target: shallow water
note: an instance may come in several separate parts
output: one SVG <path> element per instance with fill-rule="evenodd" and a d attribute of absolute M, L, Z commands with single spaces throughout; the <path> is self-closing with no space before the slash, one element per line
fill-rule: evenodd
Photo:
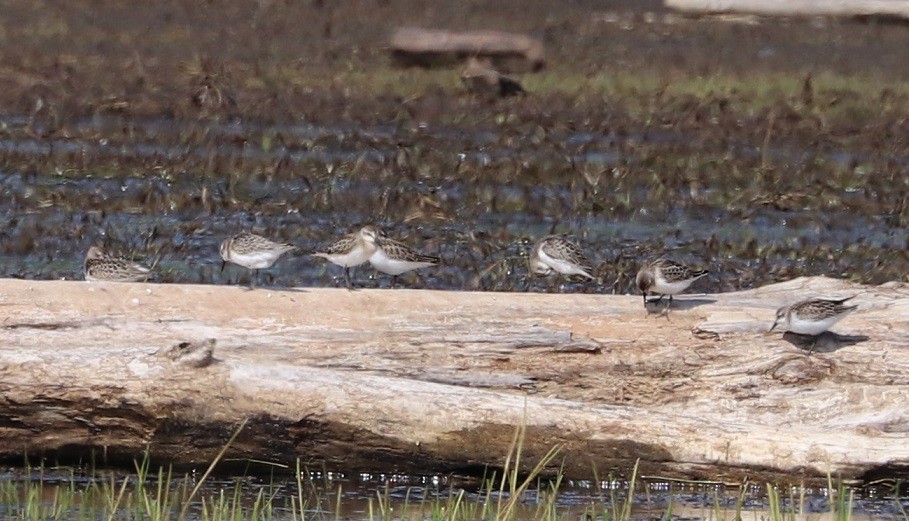
<path fill-rule="evenodd" d="M 735 202 L 739 188 L 720 179 L 714 184 L 679 185 L 651 164 L 656 149 L 681 159 L 704 143 L 666 131 L 621 136 L 589 133 L 516 136 L 483 129 L 328 126 L 270 126 L 252 123 L 187 123 L 160 119 L 137 121 L 95 117 L 75 126 L 82 135 L 125 136 L 120 143 L 116 138 L 54 140 L 21 138 L 0 140 L 0 154 L 51 165 L 51 170 L 0 172 L 1 277 L 80 280 L 82 258 L 89 245 L 99 242 L 155 267 L 157 282 L 246 283 L 251 275 L 234 266 L 221 273 L 217 246 L 224 238 L 245 229 L 297 244 L 303 252 L 314 252 L 362 223 L 378 223 L 390 235 L 443 259 L 443 266 L 403 277 L 406 285 L 442 289 L 541 290 L 628 292 L 638 263 L 661 252 L 713 271 L 694 291 L 731 290 L 804 275 L 843 276 L 880 283 L 896 275 L 900 265 L 886 262 L 909 243 L 909 230 L 863 206 L 877 196 L 861 186 L 834 192 L 836 200 L 819 212 L 816 202 L 779 207 L 775 204 Z M 552 232 L 573 234 L 601 270 L 599 284 L 566 284 L 528 279 L 525 260 L 534 239 Z M 287 256 L 261 276 L 260 283 L 278 286 L 318 286 L 339 284 L 340 269 L 304 256 Z M 790 165 L 818 161 L 809 154 L 775 149 L 770 155 Z M 365 266 L 357 275 L 362 286 L 387 286 L 389 282 Z M 113 165 L 108 168 L 66 169 L 80 155 Z M 754 151 L 731 143 L 720 150 L 732 163 Z M 859 152 L 838 151 L 829 159 L 833 169 L 854 161 Z M 12 131 L 27 124 L 28 118 L 6 115 L 0 121 Z M 205 146 L 185 136 L 204 135 Z"/>
<path fill-rule="evenodd" d="M 362 520 L 387 519 L 425 519 L 432 516 L 433 508 L 450 507 L 457 498 L 463 508 L 480 508 L 485 501 L 493 505 L 509 497 L 507 491 L 500 494 L 495 486 L 491 494 L 479 479 L 434 475 L 430 476 L 358 473 L 306 472 L 300 481 L 258 476 L 209 478 L 188 510 L 198 516 L 203 501 L 209 503 L 224 495 L 229 501 L 236 496 L 248 516 L 257 498 L 270 498 L 270 509 L 274 519 L 293 519 L 294 512 L 299 512 L 299 498 L 304 498 L 306 518 Z M 660 481 L 638 482 L 632 497 L 632 519 L 679 519 L 692 520 L 735 519 L 736 509 L 741 507 L 741 520 L 770 519 L 770 504 L 765 486 L 748 485 L 743 489 L 708 483 L 697 484 Z M 45 507 L 61 502 L 58 495 L 71 491 L 80 491 L 71 516 L 57 519 L 84 519 L 84 514 L 77 511 L 80 501 L 84 511 L 105 513 L 105 505 L 94 503 L 105 496 L 85 492 L 102 485 L 117 493 L 124 479 L 129 480 L 127 491 L 135 491 L 136 475 L 112 474 L 101 471 L 93 476 L 79 475 L 78 471 L 62 469 L 35 470 L 0 468 L 0 489 L 14 483 L 36 487 Z M 606 519 L 622 508 L 628 496 L 629 483 L 622 481 L 569 481 L 561 483 L 553 505 L 558 519 Z M 909 498 L 895 498 L 881 486 L 853 490 L 852 519 L 904 519 L 903 509 L 909 507 Z M 784 514 L 791 509 L 801 514 L 796 518 L 817 520 L 837 519 L 831 512 L 831 498 L 826 489 L 803 489 L 778 489 Z M 542 479 L 522 495 L 517 505 L 516 520 L 543 519 L 539 508 L 547 503 L 552 484 Z M 193 475 L 172 480 L 172 507 L 176 513 L 182 506 L 178 489 L 192 489 L 200 475 Z M 0 515 L 12 517 L 21 507 L 15 504 L 0 504 Z M 152 477 L 145 485 L 152 491 L 157 491 L 157 481 Z M 120 506 L 123 515 L 134 510 L 125 504 Z"/>

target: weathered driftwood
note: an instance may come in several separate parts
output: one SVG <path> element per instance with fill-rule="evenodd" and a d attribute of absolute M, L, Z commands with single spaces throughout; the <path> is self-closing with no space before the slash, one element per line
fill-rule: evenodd
<path fill-rule="evenodd" d="M 408 27 L 399 29 L 392 35 L 390 50 L 393 59 L 398 65 L 427 67 L 440 66 L 453 66 L 461 63 L 470 56 L 489 59 L 495 67 L 507 71 L 540 70 L 545 64 L 545 52 L 542 43 L 525 35 L 498 31 L 478 31 L 456 32 L 441 30 Z"/>
<path fill-rule="evenodd" d="M 871 17 L 892 18 L 904 20 L 909 19 L 909 1 L 902 0 L 735 0 L 663 0 L 667 7 L 690 13 L 723 14 L 732 13 L 742 13 L 777 16 L 808 16 Z"/>
<path fill-rule="evenodd" d="M 863 479 L 906 472 L 909 457 L 909 288 L 898 285 L 867 287 L 815 277 L 738 293 L 680 297 L 668 318 L 645 313 L 639 296 L 528 294 L 385 290 L 303 289 L 246 291 L 237 287 L 0 280 L 3 340 L 0 350 L 0 455 L 18 459 L 24 454 L 86 459 L 92 450 L 97 460 L 129 461 L 147 447 L 156 462 L 199 466 L 213 458 L 239 421 L 249 420 L 227 457 L 291 463 L 297 457 L 332 468 L 440 472 L 501 464 L 516 425 L 527 424 L 526 454 L 531 461 L 558 443 L 567 473 L 578 476 L 626 470 L 640 457 L 644 473 L 704 478 L 761 479 L 782 471 L 817 478 L 829 471 L 845 478 Z M 796 339 L 766 334 L 776 307 L 813 294 L 854 295 L 860 309 L 835 326 L 836 335 L 822 337 L 810 357 Z"/>

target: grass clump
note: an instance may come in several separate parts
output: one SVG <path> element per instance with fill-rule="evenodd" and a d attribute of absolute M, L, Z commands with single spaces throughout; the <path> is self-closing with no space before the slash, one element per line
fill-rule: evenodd
<path fill-rule="evenodd" d="M 245 479 L 212 484 L 212 472 L 238 434 L 241 426 L 206 471 L 197 480 L 189 476 L 177 476 L 163 467 L 152 473 L 147 457 L 137 465 L 134 476 L 112 475 L 81 481 L 72 473 L 68 479 L 46 479 L 44 469 L 28 469 L 28 479 L 0 481 L 0 519 L 15 521 L 80 521 L 84 520 L 203 521 L 338 521 L 350 519 L 368 521 L 632 521 L 637 519 L 664 520 L 693 516 L 705 519 L 741 521 L 748 512 L 765 521 L 797 521 L 828 517 L 836 521 L 851 521 L 855 507 L 853 490 L 829 477 L 825 496 L 828 513 L 819 514 L 817 506 L 806 507 L 809 491 L 803 486 L 783 488 L 768 483 L 757 507 L 754 503 L 755 486 L 744 482 L 732 496 L 722 484 L 640 476 L 637 462 L 633 467 L 627 480 L 593 478 L 597 494 L 588 501 L 559 502 L 564 477 L 556 462 L 562 447 L 554 446 L 530 466 L 525 463 L 526 429 L 517 428 L 501 469 L 486 477 L 477 491 L 453 487 L 444 490 L 432 485 L 397 487 L 390 478 L 369 498 L 353 497 L 323 472 L 324 481 L 297 462 L 294 481 L 273 482 L 257 488 Z M 708 486 L 696 514 L 683 513 L 682 495 L 675 487 Z M 909 521 L 897 492 L 893 494 L 893 518 Z M 666 490 L 649 483 L 656 480 L 669 490 L 654 500 L 653 491 Z"/>

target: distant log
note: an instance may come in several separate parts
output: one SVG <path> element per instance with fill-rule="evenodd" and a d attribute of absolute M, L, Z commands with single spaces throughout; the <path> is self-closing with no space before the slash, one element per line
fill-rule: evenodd
<path fill-rule="evenodd" d="M 400 28 L 392 36 L 390 50 L 395 63 L 402 66 L 419 66 L 423 67 L 456 66 L 462 63 L 469 57 L 474 57 L 488 59 L 496 68 L 508 72 L 516 72 L 541 69 L 545 64 L 545 54 L 543 44 L 525 35 L 495 31 L 479 31 L 457 32 L 418 28 Z"/>
<path fill-rule="evenodd" d="M 828 16 L 865 18 L 872 17 L 887 19 L 909 20 L 909 1 L 900 0 L 732 0 L 664 0 L 664 4 L 670 8 L 691 13 L 718 14 L 736 13 L 778 16 Z"/>
<path fill-rule="evenodd" d="M 443 291 L 312 289 L 247 291 L 238 287 L 0 280 L 2 343 L 0 350 L 0 455 L 20 462 L 23 455 L 86 459 L 92 450 L 99 461 L 128 462 L 148 447 L 154 462 L 202 466 L 213 459 L 239 421 L 249 422 L 226 457 L 291 463 L 298 457 L 308 464 L 343 470 L 446 472 L 501 464 L 516 425 L 527 424 L 526 462 L 541 456 L 555 444 L 564 446 L 558 460 L 570 477 L 627 470 L 640 457 L 644 474 L 751 481 L 796 474 L 818 484 L 827 473 L 858 481 L 906 474 L 909 463 L 909 288 L 900 284 L 866 287 L 828 278 L 804 278 L 744 292 L 677 298 L 669 316 L 647 315 L 638 296 L 489 293 Z M 859 309 L 818 340 L 810 356 L 800 339 L 767 333 L 776 307 L 812 295 L 854 295 Z"/>

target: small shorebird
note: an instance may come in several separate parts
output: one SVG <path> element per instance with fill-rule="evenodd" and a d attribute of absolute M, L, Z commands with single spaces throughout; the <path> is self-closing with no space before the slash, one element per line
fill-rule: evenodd
<path fill-rule="evenodd" d="M 255 280 L 258 276 L 258 270 L 269 268 L 285 253 L 297 249 L 294 245 L 283 243 L 275 242 L 261 236 L 247 232 L 243 232 L 226 239 L 220 244 L 219 251 L 222 258 L 221 272 L 228 262 L 253 270 L 254 274 L 249 287 L 252 288 Z"/>
<path fill-rule="evenodd" d="M 856 309 L 858 305 L 844 305 L 844 303 L 854 297 L 854 295 L 847 298 L 839 299 L 832 299 L 814 298 L 801 301 L 797 303 L 779 308 L 776 313 L 776 318 L 770 329 L 771 332 L 779 326 L 790 332 L 802 335 L 816 336 L 826 331 L 837 322 Z"/>
<path fill-rule="evenodd" d="M 348 289 L 353 289 L 350 277 L 350 268 L 368 261 L 377 250 L 377 240 L 382 234 L 380 229 L 372 225 L 367 225 L 357 231 L 346 235 L 330 246 L 323 252 L 316 252 L 311 255 L 324 258 L 337 265 L 344 267 L 345 281 Z"/>
<path fill-rule="evenodd" d="M 486 97 L 505 97 L 513 95 L 526 94 L 526 92 L 518 81 L 493 69 L 488 60 L 480 60 L 475 57 L 469 57 L 461 74 L 461 80 L 469 92 Z"/>
<path fill-rule="evenodd" d="M 157 350 L 154 355 L 164 357 L 180 365 L 192 368 L 201 368 L 211 365 L 213 361 L 213 353 L 216 343 L 216 339 L 210 338 L 206 340 L 194 342 L 188 341 L 181 342 L 177 344 Z"/>
<path fill-rule="evenodd" d="M 660 302 L 665 295 L 669 295 L 669 305 L 671 305 L 674 295 L 686 290 L 694 281 L 708 274 L 709 270 L 695 270 L 671 260 L 661 258 L 646 265 L 640 269 L 636 276 L 636 285 L 642 291 L 645 307 L 648 302 L 647 297 L 649 293 L 659 294 L 659 298 L 653 302 Z"/>
<path fill-rule="evenodd" d="M 564 275 L 580 275 L 592 280 L 596 278 L 591 273 L 592 265 L 578 245 L 562 237 L 553 235 L 541 238 L 534 244 L 530 257 L 530 266 L 533 273 L 539 276 L 548 276 L 554 271 Z"/>
<path fill-rule="evenodd" d="M 88 251 L 84 263 L 84 275 L 86 281 L 142 282 L 147 280 L 151 274 L 150 269 L 146 267 L 127 259 L 110 255 L 98 246 L 91 246 Z"/>
<path fill-rule="evenodd" d="M 381 235 L 376 240 L 377 248 L 368 261 L 378 271 L 393 276 L 391 288 L 396 286 L 398 276 L 408 271 L 436 265 L 441 261 L 439 257 L 421 254 L 404 244 Z"/>

